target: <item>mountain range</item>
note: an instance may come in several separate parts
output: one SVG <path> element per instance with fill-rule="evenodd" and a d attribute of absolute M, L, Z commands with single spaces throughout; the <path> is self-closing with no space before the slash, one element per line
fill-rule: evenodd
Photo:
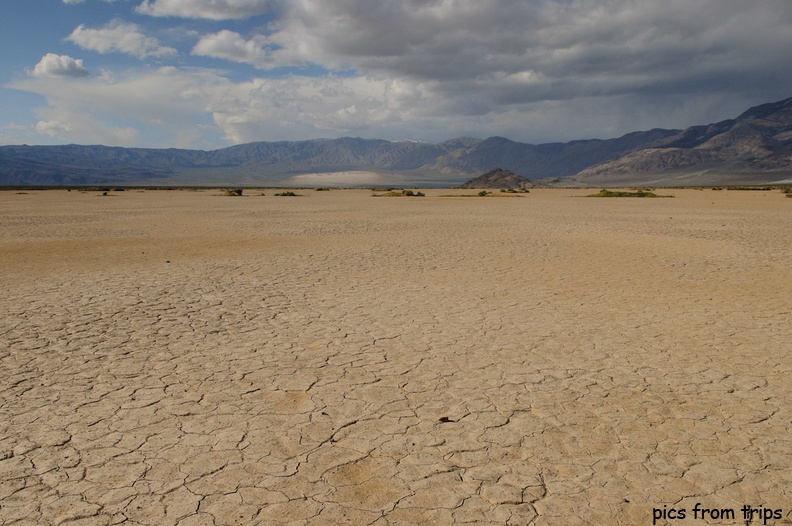
<path fill-rule="evenodd" d="M 76 185 L 183 186 L 366 186 L 377 184 L 424 186 L 454 186 L 498 167 L 529 178 L 533 183 L 548 186 L 611 186 L 620 185 L 693 186 L 717 184 L 768 184 L 792 182 L 792 98 L 754 107 L 734 119 L 680 130 L 655 129 L 635 132 L 614 139 L 596 139 L 534 145 L 497 137 L 481 139 L 463 137 L 440 143 L 351 138 L 249 143 L 211 151 L 179 149 L 155 149 L 73 145 L 43 146 L 0 146 L 0 186 L 67 186 Z"/>

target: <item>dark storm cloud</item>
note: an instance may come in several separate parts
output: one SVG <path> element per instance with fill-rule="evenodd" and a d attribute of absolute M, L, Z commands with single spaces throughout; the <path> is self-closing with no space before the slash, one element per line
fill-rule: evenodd
<path fill-rule="evenodd" d="M 747 3 L 725 0 L 669 1 L 530 1 L 494 0 L 490 1 L 382 2 L 375 5 L 364 0 L 349 0 L 341 2 L 302 1 L 281 23 L 281 27 L 268 37 L 283 47 L 282 56 L 304 62 L 314 61 L 330 69 L 351 69 L 438 83 L 439 89 L 452 93 L 492 89 L 492 101 L 504 101 L 503 91 L 509 92 L 506 102 L 527 102 L 586 95 L 597 96 L 671 89 L 676 84 L 684 91 L 720 89 L 712 83 L 721 83 L 725 89 L 753 89 L 749 76 L 758 75 L 784 82 L 784 72 L 792 63 L 789 47 L 792 38 L 792 4 L 785 0 Z"/>

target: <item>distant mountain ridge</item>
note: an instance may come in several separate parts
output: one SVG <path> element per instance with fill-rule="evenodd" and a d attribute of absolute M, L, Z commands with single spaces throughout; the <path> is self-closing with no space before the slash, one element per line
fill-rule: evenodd
<path fill-rule="evenodd" d="M 707 184 L 728 181 L 755 183 L 760 182 L 771 182 L 792 178 L 792 98 L 778 102 L 765 104 L 751 108 L 736 118 L 704 126 L 693 126 L 650 147 L 636 150 L 615 160 L 594 165 L 580 172 L 570 180 L 595 186 L 601 181 L 630 181 L 640 177 L 641 182 L 651 182 L 654 177 L 666 182 L 672 177 L 679 185 L 685 182 Z"/>
<path fill-rule="evenodd" d="M 442 143 L 351 138 L 249 143 L 211 151 L 179 149 L 158 149 L 71 145 L 47 146 L 0 146 L 0 185 L 187 185 L 260 185 L 299 186 L 307 173 L 317 175 L 313 180 L 335 183 L 334 174 L 344 173 L 345 186 L 367 186 L 371 180 L 401 184 L 453 186 L 498 167 L 522 175 L 539 184 L 555 186 L 598 186 L 620 184 L 642 185 L 748 184 L 769 183 L 792 178 L 792 98 L 757 106 L 730 120 L 679 130 L 656 129 L 631 133 L 615 139 L 597 139 L 535 145 L 512 141 L 502 137 L 453 139 Z"/>

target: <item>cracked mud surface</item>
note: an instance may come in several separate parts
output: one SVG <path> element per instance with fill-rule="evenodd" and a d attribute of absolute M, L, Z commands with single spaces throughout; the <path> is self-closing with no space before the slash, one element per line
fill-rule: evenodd
<path fill-rule="evenodd" d="M 0 195 L 0 524 L 168 525 L 257 524 L 355 525 L 464 524 L 652 524 L 652 507 L 735 508 L 746 504 L 784 509 L 784 518 L 767 524 L 790 524 L 792 468 L 792 204 L 774 192 L 671 191 L 678 198 L 650 200 L 575 199 L 586 191 L 538 190 L 523 198 L 454 199 L 430 197 L 419 199 L 373 199 L 367 191 L 302 192 L 304 197 L 217 197 L 212 191 L 126 192 L 109 197 L 63 190 Z"/>

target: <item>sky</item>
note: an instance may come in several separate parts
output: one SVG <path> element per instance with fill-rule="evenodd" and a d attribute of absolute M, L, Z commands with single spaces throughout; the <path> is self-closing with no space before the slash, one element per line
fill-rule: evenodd
<path fill-rule="evenodd" d="M 247 142 L 353 137 L 440 142 L 458 137 L 504 136 L 518 142 L 539 143 L 613 137 L 650 128 L 680 128 L 732 118 L 753 105 L 792 98 L 792 0 L 419 0 L 3 0 L 0 13 L 0 144 L 98 144 L 133 147 L 214 149 Z"/>

